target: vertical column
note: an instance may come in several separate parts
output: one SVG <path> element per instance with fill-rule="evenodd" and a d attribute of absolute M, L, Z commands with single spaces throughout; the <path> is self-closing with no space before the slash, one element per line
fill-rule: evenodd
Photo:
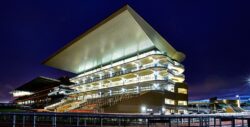
<path fill-rule="evenodd" d="M 56 127 L 56 113 L 55 116 L 52 116 L 52 127 Z"/>
<path fill-rule="evenodd" d="M 191 123 L 190 125 L 190 117 L 188 117 L 188 126 L 190 127 Z"/>
<path fill-rule="evenodd" d="M 214 116 L 214 127 L 216 126 L 216 118 Z"/>
<path fill-rule="evenodd" d="M 222 122 L 220 117 L 219 120 L 220 125 L 219 126 L 221 127 L 222 126 Z"/>
<path fill-rule="evenodd" d="M 79 127 L 79 114 L 77 117 L 77 127 Z"/>
<path fill-rule="evenodd" d="M 23 115 L 22 126 L 25 127 L 25 115 Z"/>
<path fill-rule="evenodd" d="M 248 127 L 250 126 L 250 117 L 249 119 L 248 117 L 247 122 Z"/>
<path fill-rule="evenodd" d="M 210 126 L 210 117 L 208 115 L 207 120 L 208 123 L 207 124 L 208 127 Z"/>
<path fill-rule="evenodd" d="M 101 117 L 100 120 L 100 127 L 103 127 L 103 122 Z"/>
<path fill-rule="evenodd" d="M 231 123 L 232 123 L 232 127 L 235 127 L 235 120 L 236 119 L 232 118 Z"/>
<path fill-rule="evenodd" d="M 36 115 L 34 113 L 33 118 L 33 127 L 37 126 L 36 125 Z"/>
<path fill-rule="evenodd" d="M 242 123 L 242 127 L 244 127 L 244 118 L 241 119 Z"/>
<path fill-rule="evenodd" d="M 13 114 L 13 125 L 12 123 L 13 127 L 15 127 L 16 123 L 16 116 L 17 115 Z"/>
<path fill-rule="evenodd" d="M 171 127 L 171 118 L 169 118 L 169 127 Z"/>
<path fill-rule="evenodd" d="M 121 126 L 121 118 L 118 118 L 118 123 L 119 127 Z"/>

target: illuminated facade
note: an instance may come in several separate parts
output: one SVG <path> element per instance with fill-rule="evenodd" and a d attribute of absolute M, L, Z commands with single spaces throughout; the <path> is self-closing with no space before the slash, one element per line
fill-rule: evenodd
<path fill-rule="evenodd" d="M 185 112 L 187 107 L 188 92 L 187 85 L 184 83 L 185 77 L 183 73 L 185 69 L 181 63 L 185 58 L 184 54 L 176 50 L 157 32 L 141 17 L 129 6 L 125 6 L 77 38 L 46 60 L 44 64 L 55 68 L 74 73 L 77 75 L 69 80 L 75 84 L 69 87 L 76 91 L 67 94 L 67 98 L 65 98 L 60 101 L 44 107 L 47 110 L 62 112 L 108 112 L 129 113 L 152 112 L 168 113 L 175 112 Z M 53 91 L 47 95 L 52 95 L 59 91 Z"/>

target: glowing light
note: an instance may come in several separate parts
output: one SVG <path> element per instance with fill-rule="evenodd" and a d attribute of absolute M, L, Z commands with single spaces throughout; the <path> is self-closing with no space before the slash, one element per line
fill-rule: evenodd
<path fill-rule="evenodd" d="M 146 106 L 141 106 L 141 110 L 142 112 L 146 112 Z"/>
<path fill-rule="evenodd" d="M 164 106 L 163 105 L 162 109 L 163 114 L 166 110 Z"/>
<path fill-rule="evenodd" d="M 154 83 L 153 85 L 154 89 L 159 89 L 159 84 Z"/>
<path fill-rule="evenodd" d="M 123 93 L 127 90 L 124 88 L 122 88 L 121 91 Z"/>
<path fill-rule="evenodd" d="M 250 87 L 250 75 L 246 80 L 247 84 L 249 84 Z"/>

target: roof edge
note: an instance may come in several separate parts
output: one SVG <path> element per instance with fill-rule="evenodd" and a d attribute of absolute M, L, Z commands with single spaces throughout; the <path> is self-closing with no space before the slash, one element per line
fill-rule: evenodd
<path fill-rule="evenodd" d="M 50 56 L 43 61 L 42 64 L 46 65 L 47 62 L 52 58 L 61 52 L 65 49 L 69 47 L 75 43 L 83 37 L 87 35 L 96 29 L 100 26 L 104 24 L 113 18 L 125 11 L 129 9 L 127 8 L 129 8 L 131 7 L 127 4 L 118 10 L 114 12 L 109 16 L 95 25 L 91 27 L 86 31 L 81 34 L 74 39 L 58 50 Z M 73 73 L 75 72 L 70 72 Z"/>

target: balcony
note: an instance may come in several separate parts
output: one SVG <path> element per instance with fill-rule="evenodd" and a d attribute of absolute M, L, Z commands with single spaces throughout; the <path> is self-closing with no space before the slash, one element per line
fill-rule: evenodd
<path fill-rule="evenodd" d="M 98 90 L 109 88 L 121 86 L 125 86 L 138 83 L 143 82 L 159 80 L 165 81 L 163 80 L 167 81 L 168 79 L 169 78 L 158 75 L 157 76 L 153 74 L 149 74 L 151 75 L 147 75 L 133 78 L 123 80 L 115 81 L 107 83 L 95 85 L 96 86 L 91 86 L 87 87 L 87 85 L 83 86 L 79 89 L 78 90 L 82 91 L 80 92 L 84 92 Z"/>
<path fill-rule="evenodd" d="M 89 78 L 82 83 L 81 82 L 81 86 L 83 84 L 87 84 L 89 83 L 98 81 L 103 80 L 110 78 L 111 78 L 127 74 L 138 71 L 151 68 L 154 67 L 162 67 L 167 68 L 167 66 L 166 65 L 158 64 L 147 64 L 145 65 L 144 65 L 138 68 L 127 68 L 126 70 L 122 70 L 114 73 L 107 74 L 103 76 L 93 77 L 94 78 Z"/>

